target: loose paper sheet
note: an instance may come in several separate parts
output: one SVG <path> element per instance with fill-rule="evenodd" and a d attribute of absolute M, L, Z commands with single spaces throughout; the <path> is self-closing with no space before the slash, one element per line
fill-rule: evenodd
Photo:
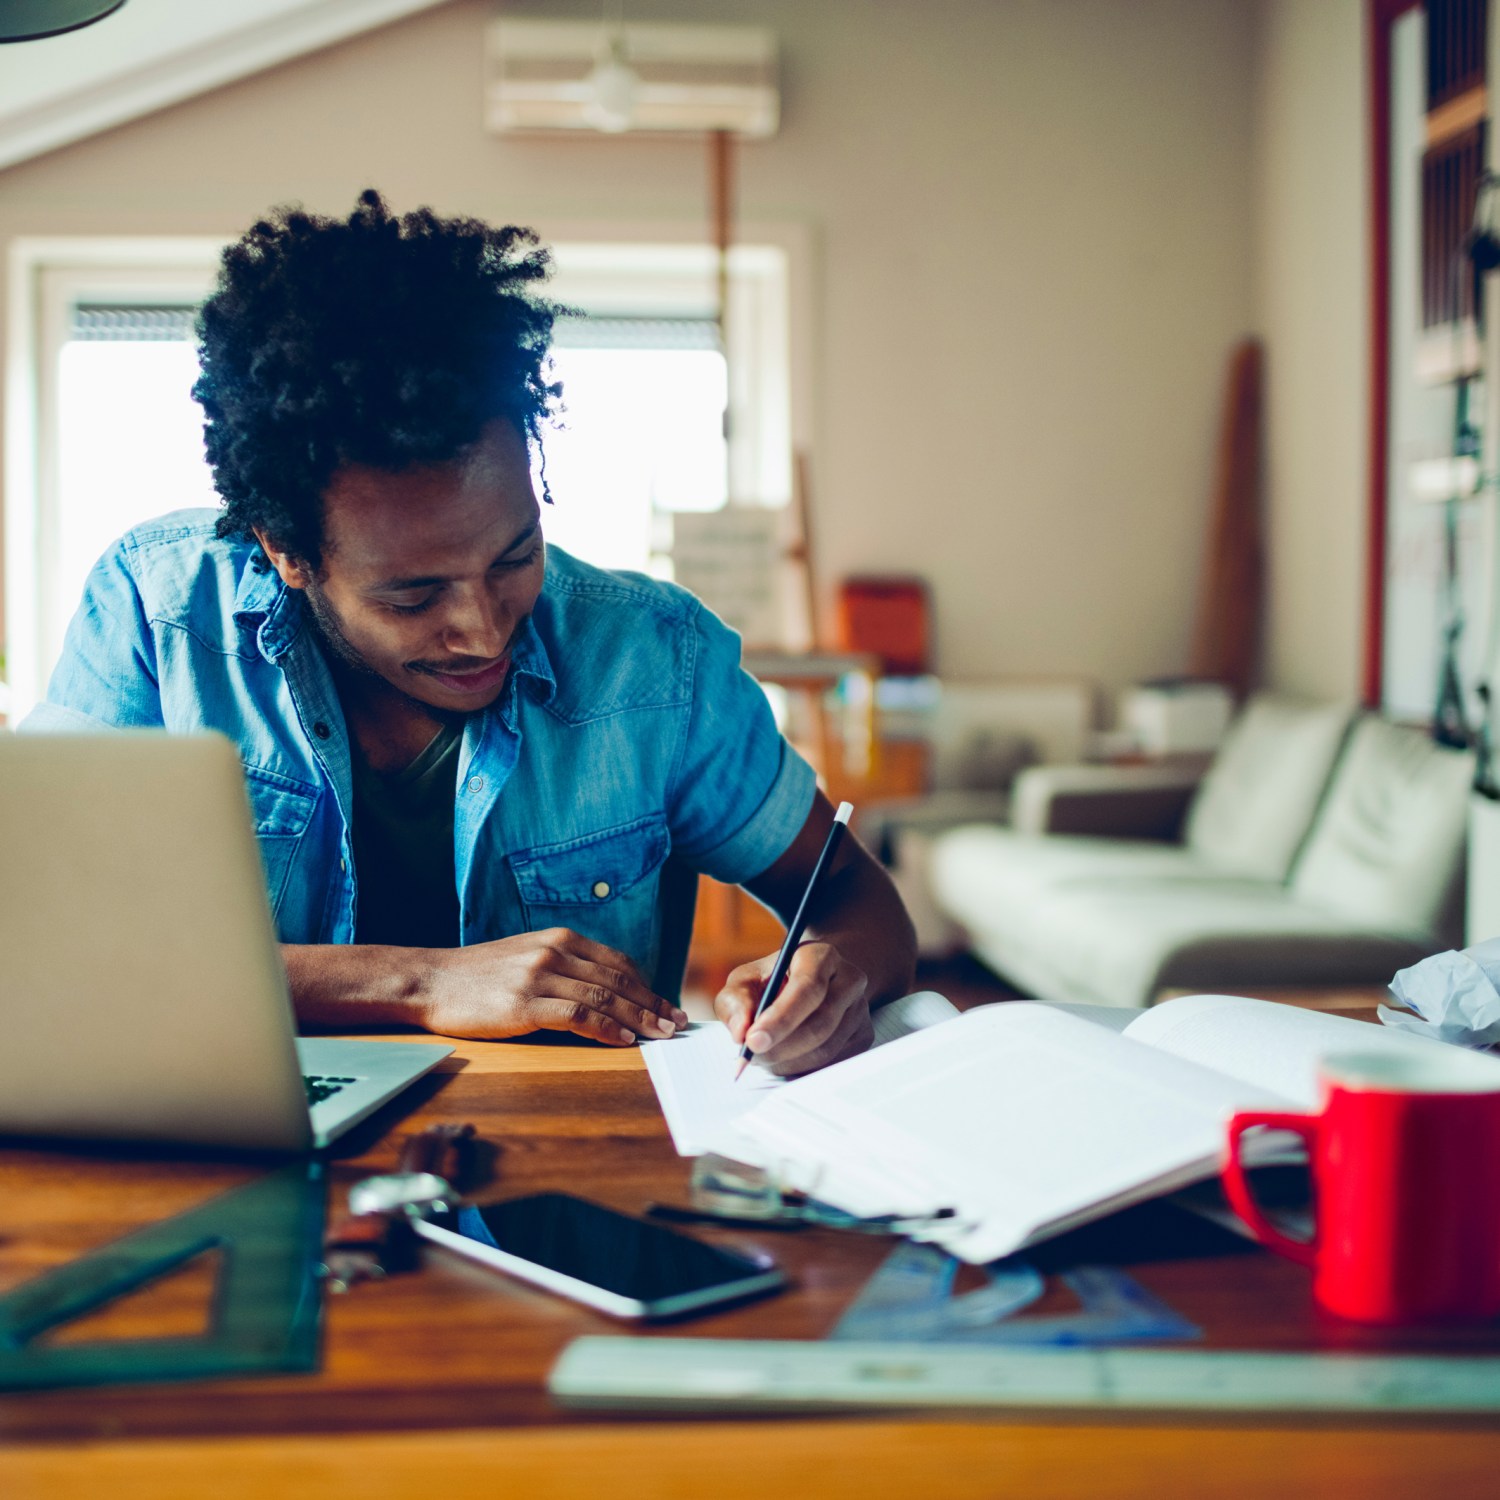
<path fill-rule="evenodd" d="M 739 1053 L 726 1027 L 718 1021 L 697 1024 L 671 1038 L 642 1043 L 641 1050 L 679 1156 L 699 1156 L 710 1150 L 713 1137 L 724 1135 L 726 1126 L 785 1082 L 753 1064 L 736 1083 L 734 1078 Z"/>
<path fill-rule="evenodd" d="M 696 1156 L 723 1147 L 733 1121 L 784 1085 L 784 1080 L 753 1064 L 736 1083 L 738 1051 L 725 1025 L 717 1022 L 697 1024 L 671 1038 L 642 1042 L 641 1050 L 679 1155 Z M 955 1007 L 936 992 L 917 992 L 878 1009 L 874 1015 L 875 1047 L 959 1015 Z"/>
<path fill-rule="evenodd" d="M 1477 1049 L 1500 1045 L 1500 939 L 1493 939 L 1465 949 L 1436 954 L 1398 972 L 1390 983 L 1391 994 L 1415 1016 L 1382 1005 L 1379 1012 L 1381 1021 L 1392 1029 Z"/>

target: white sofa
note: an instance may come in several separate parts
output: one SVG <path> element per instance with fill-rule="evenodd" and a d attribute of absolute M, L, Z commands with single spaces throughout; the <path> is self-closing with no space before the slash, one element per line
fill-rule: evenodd
<path fill-rule="evenodd" d="M 1037 767 L 1022 773 L 1015 790 L 1012 827 L 972 824 L 937 835 L 925 853 L 931 894 L 938 908 L 962 929 L 973 952 L 995 971 L 1040 999 L 1145 1007 L 1166 987 L 1237 991 L 1277 985 L 1386 983 L 1397 968 L 1461 941 L 1462 871 L 1471 756 L 1438 747 L 1425 734 L 1338 706 L 1306 705 L 1262 696 L 1245 708 L 1202 781 L 1173 768 Z M 1180 824 L 1178 839 L 1117 836 L 1167 833 Z M 1089 836 L 1088 828 L 1102 828 L 1116 837 Z"/>
<path fill-rule="evenodd" d="M 1012 785 L 1019 770 L 1034 763 L 1065 764 L 1076 762 L 1085 750 L 1095 712 L 1095 689 L 1082 679 L 959 681 L 947 679 L 923 684 L 915 702 L 881 709 L 881 738 L 921 742 L 927 750 L 927 790 L 920 795 L 860 801 L 854 817 L 854 832 L 887 866 L 917 931 L 919 951 L 926 958 L 948 957 L 961 946 L 959 933 L 932 905 L 922 862 L 931 838 L 949 827 L 984 821 L 1008 820 Z"/>

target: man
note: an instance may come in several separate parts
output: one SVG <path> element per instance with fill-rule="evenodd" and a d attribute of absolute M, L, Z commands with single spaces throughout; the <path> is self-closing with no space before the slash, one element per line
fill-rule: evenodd
<path fill-rule="evenodd" d="M 799 900 L 832 818 L 811 771 L 777 733 L 762 692 L 738 667 L 738 639 L 683 590 L 633 574 L 604 572 L 544 547 L 530 458 L 559 391 L 545 376 L 554 307 L 534 294 L 549 265 L 530 232 L 419 212 L 396 218 L 372 190 L 343 222 L 282 209 L 226 250 L 219 285 L 203 309 L 199 399 L 222 513 L 180 512 L 127 534 L 95 567 L 47 696 L 26 727 L 146 726 L 224 732 L 239 745 L 295 1006 L 303 1021 L 340 1025 L 412 1021 L 439 1034 L 500 1038 L 551 1028 L 618 1045 L 673 1033 L 687 1018 L 648 985 L 660 944 L 658 886 L 667 855 L 750 891 L 787 919 Z M 869 1046 L 869 1007 L 909 989 L 915 950 L 911 926 L 887 878 L 854 840 L 846 840 L 783 990 L 748 1037 L 758 1060 L 782 1073 L 801 1073 Z M 716 1000 L 717 1012 L 742 1041 L 773 956 L 737 968 Z"/>

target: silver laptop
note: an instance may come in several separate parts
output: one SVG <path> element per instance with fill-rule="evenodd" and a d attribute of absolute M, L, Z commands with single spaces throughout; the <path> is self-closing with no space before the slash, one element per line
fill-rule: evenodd
<path fill-rule="evenodd" d="M 297 1039 L 238 756 L 227 738 L 133 732 L 60 736 L 0 734 L 0 1133 L 298 1150 L 318 1147 L 365 1117 L 454 1050 L 439 1044 Z"/>

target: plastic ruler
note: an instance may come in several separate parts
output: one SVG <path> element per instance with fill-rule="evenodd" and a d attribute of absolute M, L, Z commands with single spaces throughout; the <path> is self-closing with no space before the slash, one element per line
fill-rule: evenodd
<path fill-rule="evenodd" d="M 1021 1319 L 1013 1317 L 1040 1299 L 1046 1286 L 1043 1275 L 1026 1260 L 1015 1256 L 984 1267 L 988 1283 L 977 1290 L 954 1295 L 959 1264 L 952 1256 L 929 1245 L 902 1243 L 881 1264 L 830 1335 L 832 1339 L 864 1342 L 973 1343 L 1063 1347 L 1197 1339 L 1201 1331 L 1117 1267 L 1077 1266 L 1059 1277 L 1079 1301 L 1078 1311 Z"/>
<path fill-rule="evenodd" d="M 583 1337 L 570 1344 L 549 1376 L 550 1392 L 567 1405 L 616 1408 L 781 1409 L 827 1406 L 976 1406 L 1002 1408 L 1110 1408 L 1122 1410 L 1483 1413 L 1500 1411 L 1500 1357 L 1270 1353 L 1191 1349 L 1019 1349 L 902 1342 L 701 1340 L 669 1338 Z"/>

